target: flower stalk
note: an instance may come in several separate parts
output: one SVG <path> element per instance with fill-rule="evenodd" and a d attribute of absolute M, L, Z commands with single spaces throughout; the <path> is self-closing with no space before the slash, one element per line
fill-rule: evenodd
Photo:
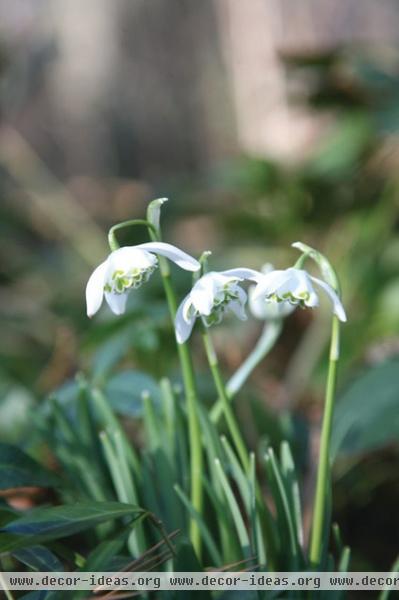
<path fill-rule="evenodd" d="M 198 404 L 198 399 L 194 374 L 191 357 L 187 343 L 177 344 L 178 353 L 182 371 L 183 383 L 186 397 L 189 426 L 189 434 L 191 477 L 191 502 L 198 514 L 202 514 L 203 499 L 202 478 L 203 461 L 200 426 L 197 406 Z M 169 268 L 168 264 L 164 260 L 160 260 L 160 269 L 168 305 L 172 320 L 174 320 L 177 308 L 177 302 L 175 293 L 171 282 Z M 196 521 L 191 518 L 190 527 L 190 537 L 194 548 L 199 558 L 201 554 L 201 539 L 200 530 Z"/>
<path fill-rule="evenodd" d="M 186 400 L 189 425 L 189 436 L 191 471 L 191 502 L 198 515 L 202 513 L 203 498 L 202 483 L 202 451 L 201 436 L 197 406 L 198 400 L 194 373 L 190 353 L 186 344 L 178 344 L 178 353 L 181 367 Z M 161 242 L 161 233 L 159 223 L 159 209 L 165 199 L 152 201 L 149 206 L 147 213 L 148 219 L 136 219 L 119 223 L 111 228 L 108 235 L 109 247 L 114 252 L 120 249 L 115 235 L 116 231 L 126 227 L 139 225 L 147 227 L 154 246 L 158 245 L 167 246 Z M 177 308 L 177 302 L 175 292 L 171 281 L 169 264 L 164 256 L 158 254 L 158 262 L 168 306 L 172 320 L 174 321 Z M 201 555 L 201 540 L 200 531 L 197 523 L 193 518 L 190 523 L 190 538 L 199 559 Z M 151 247 L 151 243 L 139 247 Z"/>
<path fill-rule="evenodd" d="M 309 557 L 311 562 L 314 567 L 319 566 L 322 556 L 322 544 L 323 532 L 325 524 L 327 500 L 328 487 L 330 479 L 330 446 L 332 425 L 335 399 L 335 395 L 337 372 L 337 366 L 339 355 L 339 347 L 340 325 L 338 318 L 333 315 L 329 359 L 329 364 L 326 388 L 324 412 L 321 432 L 319 458 L 315 495 Z"/>
<path fill-rule="evenodd" d="M 332 298 L 334 307 L 334 314 L 332 320 L 331 339 L 330 343 L 328 372 L 326 386 L 324 410 L 321 431 L 319 457 L 316 484 L 309 554 L 311 565 L 315 568 L 319 567 L 323 554 L 323 535 L 326 525 L 326 510 L 328 502 L 328 488 L 331 474 L 330 453 L 331 435 L 334 411 L 338 361 L 340 352 L 340 321 L 346 321 L 346 316 L 343 307 L 339 306 L 340 300 L 340 284 L 336 272 L 326 257 L 313 248 L 300 242 L 296 242 L 292 246 L 303 252 L 294 267 L 301 269 L 305 261 L 309 258 L 313 259 L 318 265 L 328 286 L 330 286 L 330 292 L 323 286 L 331 298 L 331 288 L 336 293 L 337 299 Z M 313 281 L 318 281 L 313 277 Z"/>
<path fill-rule="evenodd" d="M 187 343 L 179 344 L 178 342 L 177 347 L 181 368 L 186 399 L 189 429 L 190 465 L 191 479 L 190 488 L 191 503 L 196 512 L 201 516 L 203 505 L 203 490 L 202 481 L 203 459 L 200 424 L 198 410 L 198 397 L 193 366 L 190 351 Z M 172 323 L 174 323 L 177 310 L 177 301 L 175 291 L 171 281 L 169 264 L 164 258 L 159 257 L 159 266 Z M 152 240 L 157 242 L 161 241 L 160 214 L 160 208 L 167 199 L 163 198 L 150 203 L 147 210 L 147 215 L 149 226 L 149 233 Z M 200 558 L 202 542 L 200 529 L 197 521 L 192 518 L 190 522 L 190 538 L 198 558 Z"/>
<path fill-rule="evenodd" d="M 248 472 L 250 464 L 249 455 L 234 414 L 227 391 L 222 378 L 217 357 L 210 334 L 204 325 L 202 328 L 202 336 L 207 358 L 224 414 L 228 428 L 235 446 L 237 452 L 245 471 Z"/>

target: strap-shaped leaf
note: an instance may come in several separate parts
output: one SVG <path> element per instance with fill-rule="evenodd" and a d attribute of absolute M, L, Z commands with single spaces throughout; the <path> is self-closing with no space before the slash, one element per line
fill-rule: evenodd
<path fill-rule="evenodd" d="M 145 510 L 134 505 L 112 502 L 86 502 L 72 505 L 64 505 L 55 507 L 34 509 L 30 513 L 7 524 L 1 529 L 0 538 L 0 552 L 6 552 L 43 543 L 42 542 L 63 538 L 91 528 L 106 521 L 128 516 L 134 520 L 146 514 Z"/>

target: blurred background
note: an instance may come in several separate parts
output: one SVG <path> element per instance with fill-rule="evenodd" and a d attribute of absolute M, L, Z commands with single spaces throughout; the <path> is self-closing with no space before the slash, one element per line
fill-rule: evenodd
<path fill-rule="evenodd" d="M 259 269 L 266 261 L 284 269 L 298 258 L 289 244 L 299 239 L 325 252 L 339 272 L 349 319 L 343 330 L 343 354 L 334 435 L 334 517 L 342 525 L 344 541 L 354 548 L 353 570 L 388 570 L 399 549 L 399 463 L 398 448 L 399 426 L 399 177 L 399 8 L 396 0 L 329 2 L 325 0 L 201 0 L 121 0 L 112 3 L 106 0 L 0 0 L 0 205 L 1 297 L 0 435 L 3 440 L 25 443 L 31 430 L 28 413 L 54 390 L 67 400 L 78 372 L 105 379 L 120 413 L 140 412 L 139 400 L 134 401 L 125 369 L 134 367 L 156 378 L 177 367 L 172 358 L 173 336 L 163 304 L 159 277 L 131 297 L 127 316 L 115 320 L 105 308 L 92 324 L 85 316 L 84 289 L 89 273 L 107 254 L 106 231 L 114 222 L 143 217 L 148 200 L 165 195 L 171 199 L 163 210 L 164 238 L 195 255 L 212 248 L 211 268 L 248 266 Z M 278 345 L 254 374 L 236 406 L 251 446 L 289 436 L 302 474 L 308 509 L 311 496 L 329 336 L 328 311 L 296 311 L 287 321 Z M 226 377 L 232 374 L 254 345 L 263 324 L 253 318 L 246 325 L 228 320 L 214 332 Z M 121 234 L 121 242 L 134 244 L 146 240 L 144 230 Z M 174 271 L 181 298 L 190 283 L 185 274 Z M 204 398 L 211 403 L 214 393 L 210 380 L 200 378 Z M 206 368 L 200 345 L 194 340 L 198 363 Z"/>

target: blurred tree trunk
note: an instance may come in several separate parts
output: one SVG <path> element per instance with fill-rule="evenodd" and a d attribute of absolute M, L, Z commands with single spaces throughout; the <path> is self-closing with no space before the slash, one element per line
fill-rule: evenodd
<path fill-rule="evenodd" d="M 247 2 L 236 0 L 214 0 L 218 15 L 225 60 L 231 78 L 240 146 L 249 153 L 262 156 L 269 155 L 291 159 L 300 158 L 306 150 L 311 148 L 324 130 L 325 119 L 297 106 L 290 105 L 288 97 L 289 82 L 281 59 L 281 53 L 302 54 L 311 53 L 315 54 L 335 48 L 341 44 L 350 44 L 362 42 L 383 44 L 396 43 L 399 20 L 398 4 L 393 0 L 386 0 L 376 3 L 372 0 L 349 0 L 334 2 L 323 0 L 254 0 Z"/>
<path fill-rule="evenodd" d="M 55 0 L 52 7 L 59 58 L 53 70 L 54 96 L 60 111 L 60 127 L 68 149 L 69 171 L 96 170 L 96 165 L 103 173 L 105 167 L 124 176 L 133 175 L 156 180 L 169 173 L 194 172 L 208 166 L 235 146 L 228 90 L 225 84 L 212 1 L 207 0 L 197 3 L 186 0 L 119 1 L 115 3 L 104 0 L 88 0 L 83 3 L 77 0 Z"/>

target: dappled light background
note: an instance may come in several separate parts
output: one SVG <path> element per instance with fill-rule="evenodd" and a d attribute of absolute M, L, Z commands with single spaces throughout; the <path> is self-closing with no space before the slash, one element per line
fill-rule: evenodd
<path fill-rule="evenodd" d="M 347 2 L 270 0 L 174 0 L 164 1 L 50 0 L 0 0 L 0 204 L 1 295 L 0 438 L 27 444 L 31 434 L 29 408 L 39 405 L 53 392 L 67 399 L 77 373 L 83 372 L 100 381 L 128 368 L 143 370 L 157 378 L 178 367 L 173 361 L 173 335 L 163 303 L 159 277 L 130 297 L 128 315 L 117 320 L 104 308 L 93 324 L 85 316 L 84 288 L 90 272 L 107 254 L 106 232 L 114 222 L 143 216 L 149 199 L 168 196 L 162 215 L 164 238 L 195 255 L 211 248 L 211 267 L 248 266 L 259 270 L 266 261 L 284 269 L 298 258 L 290 243 L 301 240 L 325 252 L 339 272 L 349 319 L 343 330 L 343 358 L 340 365 L 339 394 L 334 431 L 334 515 L 342 525 L 344 541 L 354 548 L 354 569 L 388 570 L 395 557 L 399 535 L 398 505 L 399 371 L 399 231 L 398 227 L 399 107 L 399 8 L 394 0 Z M 266 440 L 275 445 L 289 435 L 305 486 L 305 519 L 310 512 L 329 333 L 328 303 L 319 311 L 297 311 L 287 319 L 282 337 L 237 399 L 237 413 L 252 448 Z M 213 331 L 226 378 L 234 372 L 256 341 L 262 325 L 251 317 L 246 324 L 227 320 Z M 140 412 L 140 401 L 128 387 L 113 385 L 116 404 Z M 146 232 L 129 230 L 119 237 L 125 244 L 146 241 Z M 181 298 L 190 283 L 188 275 L 173 270 Z M 213 401 L 212 383 L 205 376 L 200 383 L 205 401 Z M 199 343 L 192 340 L 200 364 L 206 367 Z"/>

